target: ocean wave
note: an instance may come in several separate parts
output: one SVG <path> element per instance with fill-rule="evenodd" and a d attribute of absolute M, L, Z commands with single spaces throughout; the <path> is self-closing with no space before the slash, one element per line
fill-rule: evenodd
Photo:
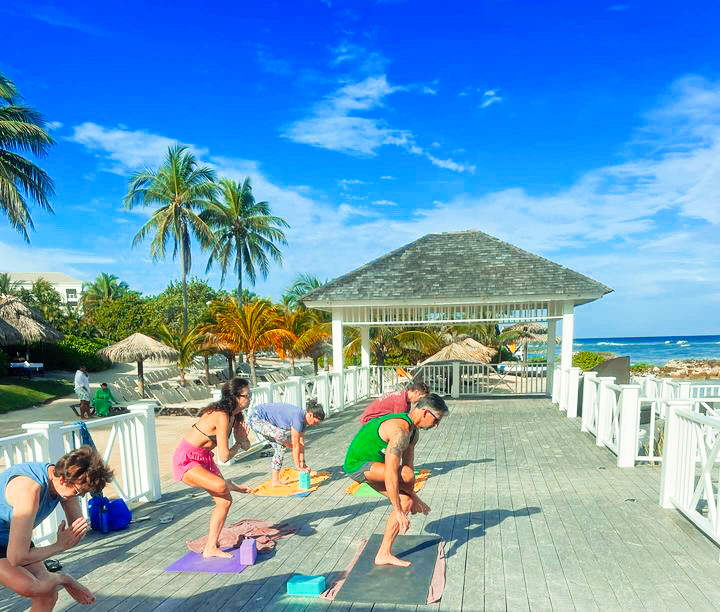
<path fill-rule="evenodd" d="M 681 345 L 689 345 L 689 342 L 685 340 L 678 340 L 676 343 L 676 344 Z"/>
<path fill-rule="evenodd" d="M 626 343 L 608 342 L 597 342 L 598 346 L 624 346 L 628 345 Z"/>
<path fill-rule="evenodd" d="M 669 340 L 667 340 L 663 343 L 666 344 L 671 344 L 671 341 Z M 720 342 L 717 343 L 720 344 Z"/>

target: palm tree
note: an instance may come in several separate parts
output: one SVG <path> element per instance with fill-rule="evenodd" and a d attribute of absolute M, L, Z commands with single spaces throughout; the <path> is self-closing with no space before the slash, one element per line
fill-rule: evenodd
<path fill-rule="evenodd" d="M 221 180 L 220 185 L 223 202 L 214 202 L 202 216 L 215 233 L 215 243 L 209 258 L 206 271 L 210 269 L 216 259 L 221 269 L 221 285 L 231 264 L 237 275 L 237 300 L 243 295 L 242 279 L 243 271 L 254 286 L 256 278 L 256 265 L 265 279 L 269 271 L 269 262 L 268 255 L 278 263 L 282 263 L 282 255 L 274 243 L 287 244 L 285 235 L 280 227 L 290 227 L 283 218 L 271 215 L 268 202 L 256 202 L 252 192 L 250 177 L 241 184 L 228 179 Z"/>
<path fill-rule="evenodd" d="M 216 322 L 202 327 L 200 331 L 215 337 L 224 348 L 239 352 L 246 353 L 250 367 L 252 385 L 257 384 L 256 365 L 256 355 L 259 350 L 271 347 L 279 349 L 292 340 L 291 333 L 282 328 L 277 313 L 270 303 L 264 300 L 258 300 L 248 304 L 240 305 L 233 299 L 214 302 L 211 306 Z"/>
<path fill-rule="evenodd" d="M 26 242 L 30 243 L 28 231 L 35 228 L 28 207 L 28 199 L 34 200 L 41 208 L 52 214 L 53 210 L 49 200 L 54 193 L 53 181 L 44 171 L 20 154 L 29 152 L 37 156 L 44 156 L 54 141 L 47 132 L 45 119 L 39 112 L 28 106 L 19 103 L 21 98 L 14 84 L 0 73 L 0 208 L 7 216 L 11 226 L 21 234 Z"/>
<path fill-rule="evenodd" d="M 197 159 L 183 146 L 177 145 L 169 148 L 166 159 L 157 170 L 147 169 L 137 172 L 130 178 L 128 192 L 124 199 L 125 207 L 129 209 L 136 205 L 149 206 L 155 204 L 159 206 L 150 219 L 138 232 L 133 241 L 133 246 L 137 245 L 154 229 L 155 235 L 151 244 L 151 253 L 154 261 L 163 257 L 169 240 L 173 241 L 173 260 L 180 253 L 182 276 L 183 306 L 183 332 L 188 331 L 188 310 L 187 275 L 191 268 L 191 239 L 193 235 L 199 240 L 201 247 L 208 248 L 214 243 L 212 232 L 200 215 L 214 199 L 217 189 L 214 170 L 206 166 L 197 167 Z"/>
<path fill-rule="evenodd" d="M 300 274 L 286 291 L 283 295 L 283 301 L 287 303 L 292 308 L 305 308 L 301 301 L 302 297 L 315 289 L 325 285 L 327 281 L 322 281 L 316 276 L 308 274 Z"/>
<path fill-rule="evenodd" d="M 100 273 L 92 283 L 83 283 L 83 294 L 81 298 L 84 313 L 89 314 L 104 302 L 118 299 L 125 295 L 129 290 L 128 284 L 124 282 L 120 282 L 117 276 L 106 273 Z"/>
<path fill-rule="evenodd" d="M 206 340 L 205 334 L 200 331 L 201 325 L 180 334 L 174 333 L 166 324 L 162 324 L 157 332 L 157 338 L 161 341 L 174 349 L 179 353 L 176 362 L 179 368 L 180 385 L 185 387 L 185 370 L 192 364 L 194 356 L 202 351 Z"/>

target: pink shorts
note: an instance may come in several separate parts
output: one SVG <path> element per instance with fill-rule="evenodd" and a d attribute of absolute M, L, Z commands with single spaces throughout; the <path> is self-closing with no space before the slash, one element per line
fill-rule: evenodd
<path fill-rule="evenodd" d="M 194 467 L 199 466 L 216 475 L 222 477 L 220 470 L 215 463 L 212 451 L 208 448 L 201 448 L 193 445 L 183 438 L 178 444 L 173 454 L 172 463 L 173 477 L 175 481 L 181 481 L 186 472 Z"/>

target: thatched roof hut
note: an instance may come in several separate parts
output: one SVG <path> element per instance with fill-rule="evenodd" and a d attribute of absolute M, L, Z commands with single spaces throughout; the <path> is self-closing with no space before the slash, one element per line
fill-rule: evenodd
<path fill-rule="evenodd" d="M 445 361 L 462 361 L 480 363 L 489 363 L 492 358 L 496 353 L 495 349 L 487 347 L 472 338 L 467 338 L 461 341 L 454 342 L 444 347 L 439 351 L 419 364 L 424 365 L 429 363 Z"/>
<path fill-rule="evenodd" d="M 15 296 L 0 293 L 0 345 L 16 344 L 23 342 L 27 343 L 40 341 L 55 342 L 62 339 L 63 335 L 45 320 L 39 312 L 27 306 Z"/>
<path fill-rule="evenodd" d="M 114 362 L 122 363 L 137 361 L 139 390 L 141 397 L 145 397 L 144 390 L 143 361 L 147 359 L 158 359 L 173 360 L 178 357 L 178 351 L 150 337 L 140 333 L 135 333 L 119 342 L 99 350 L 98 353 Z"/>

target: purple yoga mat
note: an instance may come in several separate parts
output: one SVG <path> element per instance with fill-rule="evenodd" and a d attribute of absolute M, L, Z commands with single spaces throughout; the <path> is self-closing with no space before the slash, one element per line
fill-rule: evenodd
<path fill-rule="evenodd" d="M 189 552 L 183 556 L 164 570 L 166 572 L 194 573 L 214 573 L 218 574 L 227 573 L 241 573 L 247 566 L 240 563 L 240 553 L 239 549 L 222 549 L 231 552 L 235 555 L 231 559 L 217 558 L 217 557 L 205 559 L 200 553 Z"/>

